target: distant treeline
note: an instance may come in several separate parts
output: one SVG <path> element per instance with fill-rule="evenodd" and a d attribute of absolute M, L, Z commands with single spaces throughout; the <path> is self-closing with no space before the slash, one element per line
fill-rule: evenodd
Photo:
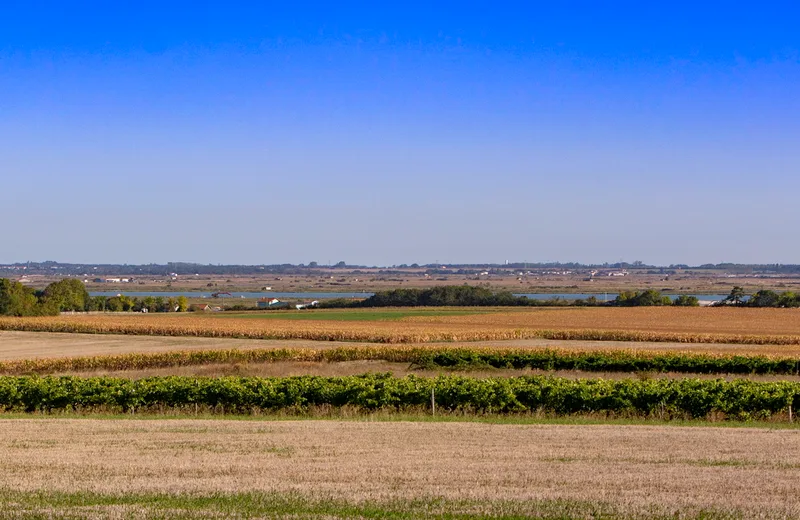
<path fill-rule="evenodd" d="M 442 286 L 428 289 L 400 289 L 380 291 L 365 300 L 334 299 L 321 302 L 320 306 L 330 308 L 344 308 L 446 306 L 612 306 L 629 307 L 652 306 L 699 306 L 700 302 L 696 296 L 680 295 L 673 299 L 654 289 L 649 289 L 642 291 L 623 291 L 613 301 L 607 302 L 602 301 L 593 296 L 586 299 L 572 299 L 556 298 L 541 300 L 518 296 L 506 291 L 494 292 L 484 287 L 464 286 Z M 785 292 L 781 294 L 768 290 L 759 291 L 750 297 L 740 287 L 734 287 L 729 296 L 717 304 L 753 307 L 800 307 L 800 295 L 793 292 Z"/>
<path fill-rule="evenodd" d="M 321 302 L 321 307 L 334 308 L 348 308 L 439 306 L 614 306 L 644 306 L 663 305 L 696 306 L 700 304 L 696 297 L 681 295 L 675 301 L 655 290 L 648 290 L 641 292 L 624 291 L 614 301 L 604 302 L 592 296 L 586 299 L 573 299 L 555 298 L 543 300 L 517 296 L 507 291 L 494 292 L 487 288 L 471 286 L 442 286 L 428 289 L 400 289 L 380 291 L 365 300 L 355 301 L 344 299 L 329 300 Z"/>
<path fill-rule="evenodd" d="M 76 279 L 66 279 L 52 283 L 43 290 L 35 290 L 16 281 L 0 278 L 0 315 L 17 316 L 33 316 L 56 315 L 61 312 L 110 311 L 120 312 L 131 311 L 168 312 L 188 310 L 188 299 L 182 295 L 176 298 L 148 297 L 140 299 L 123 296 L 107 297 L 103 296 L 91 297 L 82 282 Z"/>
<path fill-rule="evenodd" d="M 101 276 L 125 274 L 134 275 L 167 276 L 174 273 L 180 276 L 200 274 L 211 275 L 303 274 L 312 274 L 333 269 L 380 269 L 376 266 L 349 264 L 343 261 L 330 265 L 319 264 L 313 261 L 306 264 L 219 265 L 184 262 L 172 262 L 164 264 L 145 264 L 139 265 L 117 264 L 75 264 L 48 261 L 40 262 L 14 263 L 0 267 L 0 272 L 35 274 L 52 274 L 82 276 Z M 691 266 L 687 264 L 672 264 L 668 266 L 661 266 L 646 264 L 640 261 L 596 264 L 584 264 L 573 262 L 547 262 L 543 263 L 517 262 L 504 264 L 403 264 L 381 268 L 379 272 L 385 274 L 405 272 L 409 269 L 424 268 L 427 272 L 450 274 L 479 272 L 485 270 L 496 271 L 509 270 L 554 269 L 586 270 L 591 269 L 632 269 L 669 270 L 685 269 L 698 270 L 722 270 L 733 273 L 746 274 L 781 274 L 785 275 L 800 274 L 800 264 L 744 264 L 726 263 Z"/>
<path fill-rule="evenodd" d="M 742 287 L 736 286 L 732 290 L 726 299 L 719 303 L 719 305 L 731 305 L 751 307 L 768 308 L 796 308 L 800 307 L 800 294 L 790 291 L 780 293 L 770 290 L 760 290 L 752 295 L 747 295 Z"/>

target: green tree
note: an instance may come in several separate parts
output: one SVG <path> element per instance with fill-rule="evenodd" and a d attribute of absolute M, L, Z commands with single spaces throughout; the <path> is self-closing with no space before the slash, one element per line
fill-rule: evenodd
<path fill-rule="evenodd" d="M 129 296 L 124 295 L 119 296 L 122 307 L 122 311 L 126 312 L 136 309 L 140 304 L 138 299 L 129 297 Z"/>
<path fill-rule="evenodd" d="M 677 306 L 699 306 L 699 301 L 697 297 L 688 295 L 680 295 L 673 301 L 672 305 Z"/>
<path fill-rule="evenodd" d="M 779 307 L 789 308 L 796 307 L 800 307 L 800 295 L 790 291 L 787 291 L 780 295 L 778 302 Z"/>
<path fill-rule="evenodd" d="M 622 306 L 658 306 L 671 305 L 672 301 L 668 296 L 664 296 L 658 291 L 654 289 L 648 289 L 640 293 L 640 292 L 623 291 L 619 294 L 615 301 L 616 304 Z"/>
<path fill-rule="evenodd" d="M 114 296 L 107 299 L 105 303 L 106 303 L 106 310 L 110 312 L 123 312 L 124 308 L 122 297 L 118 296 Z"/>
<path fill-rule="evenodd" d="M 54 307 L 59 311 L 85 311 L 90 297 L 83 283 L 77 279 L 64 279 L 57 282 L 53 282 L 46 287 L 43 293 L 42 302 L 45 306 Z"/>
<path fill-rule="evenodd" d="M 109 297 L 103 296 L 96 296 L 94 297 L 90 297 L 87 306 L 87 311 L 106 311 L 106 303 Z"/>
<path fill-rule="evenodd" d="M 748 301 L 746 305 L 756 307 L 778 307 L 779 296 L 776 292 L 769 290 L 758 290 Z"/>
<path fill-rule="evenodd" d="M 12 281 L 4 278 L 0 278 L 0 315 L 25 316 L 39 315 L 44 313 L 44 309 L 39 303 L 33 290 L 16 281 Z"/>
<path fill-rule="evenodd" d="M 743 299 L 746 295 L 744 289 L 739 286 L 734 286 L 730 294 L 723 301 L 732 303 L 736 305 L 740 305 Z"/>
<path fill-rule="evenodd" d="M 177 302 L 178 312 L 187 312 L 189 307 L 188 299 L 184 296 L 182 295 L 177 298 Z"/>

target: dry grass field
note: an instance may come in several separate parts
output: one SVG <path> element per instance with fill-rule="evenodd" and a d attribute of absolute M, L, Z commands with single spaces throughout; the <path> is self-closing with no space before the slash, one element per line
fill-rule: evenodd
<path fill-rule="evenodd" d="M 417 343 L 443 341 L 478 341 L 544 338 L 552 339 L 645 341 L 703 343 L 800 344 L 800 309 L 692 308 L 547 308 L 543 309 L 497 309 L 478 314 L 442 314 L 442 310 L 431 310 L 431 315 L 402 316 L 403 311 L 323 310 L 281 315 L 274 313 L 245 315 L 233 316 L 225 314 L 75 315 L 35 318 L 0 318 L 0 330 L 15 330 L 88 333 L 114 333 L 144 335 L 226 337 L 257 339 L 292 339 L 375 342 L 386 343 Z"/>
<path fill-rule="evenodd" d="M 800 514 L 800 430 L 612 425 L 533 425 L 415 422 L 158 420 L 14 419 L 0 421 L 0 516 L 12 517 L 21 511 L 42 517 L 141 517 L 204 517 L 248 513 L 219 507 L 253 507 L 253 492 L 293 498 L 295 506 L 303 500 L 322 500 L 335 505 L 323 514 L 291 515 L 304 518 L 377 517 L 395 510 L 418 511 L 404 518 L 424 518 L 434 512 L 461 513 L 464 518 L 517 513 L 517 517 L 538 514 L 546 518 L 797 518 Z M 175 506 L 168 497 L 199 497 L 213 495 L 213 500 Z"/>

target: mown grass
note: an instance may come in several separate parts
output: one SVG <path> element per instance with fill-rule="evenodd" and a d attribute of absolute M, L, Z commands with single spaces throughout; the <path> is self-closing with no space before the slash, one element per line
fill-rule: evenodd
<path fill-rule="evenodd" d="M 137 518 L 159 519 L 228 518 L 281 518 L 328 519 L 351 518 L 374 519 L 429 519 L 465 520 L 481 518 L 512 519 L 534 518 L 545 520 L 578 519 L 725 519 L 741 518 L 741 513 L 735 510 L 728 511 L 703 509 L 682 511 L 672 511 L 659 506 L 627 511 L 613 504 L 575 500 L 553 499 L 515 501 L 502 500 L 492 501 L 452 500 L 437 498 L 377 501 L 353 501 L 331 498 L 317 498 L 295 493 L 246 493 L 197 495 L 193 494 L 137 493 L 103 494 L 88 492 L 74 492 L 70 493 L 50 491 L 23 492 L 0 489 L 0 517 L 5 518 L 46 519 Z"/>

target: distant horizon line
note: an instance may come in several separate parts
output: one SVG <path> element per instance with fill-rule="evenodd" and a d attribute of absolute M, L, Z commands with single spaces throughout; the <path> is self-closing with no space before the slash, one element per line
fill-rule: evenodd
<path fill-rule="evenodd" d="M 352 264 L 341 261 L 334 263 L 322 263 L 314 261 L 306 263 L 207 263 L 182 261 L 159 263 L 82 262 L 36 261 L 23 261 L 0 263 L 0 269 L 34 266 L 65 267 L 69 268 L 82 267 L 166 267 L 175 266 L 188 267 L 195 266 L 199 267 L 280 268 L 341 268 L 360 269 L 435 268 L 439 267 L 456 268 L 526 268 L 568 267 L 577 268 L 623 268 L 692 269 L 733 267 L 746 268 L 765 268 L 769 267 L 784 268 L 800 268 L 800 264 L 782 263 L 746 263 L 734 262 L 706 263 L 693 265 L 684 263 L 658 264 L 649 264 L 639 261 L 628 262 L 624 261 L 596 263 L 585 263 L 573 261 L 550 261 L 546 262 L 514 261 L 506 261 L 502 263 L 454 263 L 450 262 L 404 263 L 385 265 Z"/>

